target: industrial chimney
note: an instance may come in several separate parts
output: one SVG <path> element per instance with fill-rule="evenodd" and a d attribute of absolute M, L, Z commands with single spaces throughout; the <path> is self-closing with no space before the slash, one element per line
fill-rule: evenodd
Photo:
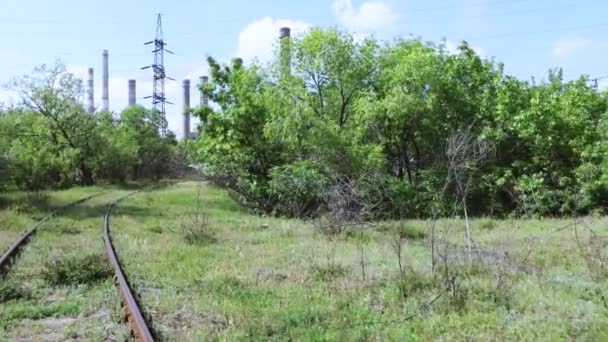
<path fill-rule="evenodd" d="M 279 34 L 280 48 L 280 68 L 281 76 L 287 76 L 291 74 L 291 29 L 288 27 L 282 27 Z"/>
<path fill-rule="evenodd" d="M 132 106 L 136 105 L 136 80 L 132 79 L 131 79 L 129 80 L 128 81 L 128 106 Z"/>
<path fill-rule="evenodd" d="M 283 27 L 281 28 L 280 29 L 280 39 L 286 38 L 291 36 L 291 29 L 288 27 Z"/>
<path fill-rule="evenodd" d="M 109 65 L 108 61 L 109 55 L 108 50 L 103 50 L 102 57 L 103 57 L 102 82 L 102 105 L 104 111 L 109 111 Z"/>
<path fill-rule="evenodd" d="M 183 82 L 183 134 L 184 140 L 190 139 L 190 80 L 186 78 Z"/>
<path fill-rule="evenodd" d="M 201 90 L 200 105 L 202 106 L 204 105 L 208 105 L 208 98 Z M 200 79 L 201 84 L 203 87 L 208 84 L 208 80 L 209 80 L 208 76 L 201 76 Z"/>
<path fill-rule="evenodd" d="M 88 87 L 87 91 L 88 99 L 88 108 L 87 112 L 90 114 L 93 114 L 95 110 L 94 103 L 94 69 L 89 67 L 88 72 Z"/>

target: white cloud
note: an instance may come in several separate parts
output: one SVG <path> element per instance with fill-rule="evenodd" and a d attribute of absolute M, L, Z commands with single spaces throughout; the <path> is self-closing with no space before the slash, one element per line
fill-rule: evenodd
<path fill-rule="evenodd" d="M 445 43 L 445 49 L 448 54 L 458 54 L 461 52 L 457 49 L 461 44 L 450 40 L 446 40 Z M 479 57 L 483 58 L 487 57 L 486 53 L 484 49 L 479 47 L 471 46 L 471 47 Z"/>
<path fill-rule="evenodd" d="M 20 98 L 17 92 L 10 90 L 0 88 L 0 107 L 1 109 L 4 105 L 6 107 L 10 107 L 15 106 L 19 104 Z"/>
<path fill-rule="evenodd" d="M 448 54 L 457 54 L 459 53 L 458 48 L 459 45 L 456 43 L 452 41 L 446 40 L 445 43 L 445 49 Z"/>
<path fill-rule="evenodd" d="M 208 70 L 208 66 L 205 62 L 205 64 L 198 67 L 195 67 L 185 75 L 184 79 L 189 79 L 193 88 L 193 90 L 195 90 L 194 88 L 198 89 L 197 87 L 200 82 L 200 77 L 205 75 L 207 76 L 209 75 Z M 194 104 L 194 102 L 191 103 Z M 198 102 L 195 103 L 198 104 Z"/>
<path fill-rule="evenodd" d="M 473 49 L 480 57 L 484 58 L 488 57 L 485 50 L 483 48 L 477 47 L 473 47 Z"/>
<path fill-rule="evenodd" d="M 390 29 L 396 23 L 398 16 L 388 5 L 381 1 L 368 1 L 363 3 L 356 9 L 351 0 L 334 0 L 332 6 L 335 15 L 341 24 L 350 30 L 355 31 L 372 32 Z"/>
<path fill-rule="evenodd" d="M 267 17 L 254 21 L 248 24 L 239 34 L 237 52 L 237 56 L 248 62 L 252 61 L 257 58 L 261 62 L 267 62 L 271 60 L 273 56 L 274 46 L 278 39 L 280 27 L 287 27 L 291 28 L 292 35 L 296 35 L 304 32 L 312 26 L 311 24 L 306 22 L 283 19 L 274 19 L 270 17 Z"/>
<path fill-rule="evenodd" d="M 266 17 L 250 23 L 241 31 L 239 35 L 236 55 L 245 61 L 250 62 L 256 59 L 263 63 L 272 60 L 274 49 L 278 37 L 280 27 L 290 27 L 293 36 L 300 34 L 312 27 L 311 23 L 301 21 L 285 19 L 277 19 Z M 332 9 L 339 22 L 348 29 L 354 31 L 357 38 L 367 37 L 370 33 L 390 28 L 397 21 L 397 15 L 383 1 L 366 1 L 357 8 L 354 7 L 351 0 L 333 0 Z"/>
<path fill-rule="evenodd" d="M 583 38 L 572 36 L 557 40 L 553 45 L 552 50 L 552 54 L 556 57 L 565 58 L 580 51 L 592 47 L 594 44 L 594 40 L 590 39 Z"/>

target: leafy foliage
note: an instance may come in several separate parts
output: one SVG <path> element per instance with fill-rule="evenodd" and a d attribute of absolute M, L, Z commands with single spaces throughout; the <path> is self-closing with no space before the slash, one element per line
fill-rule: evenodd
<path fill-rule="evenodd" d="M 608 203 L 608 95 L 589 86 L 587 77 L 565 83 L 560 69 L 549 70 L 547 81 L 538 84 L 519 80 L 504 73 L 503 64 L 480 56 L 464 41 L 456 52 L 448 52 L 444 43 L 434 44 L 412 39 L 382 43 L 373 38 L 358 39 L 337 29 L 314 29 L 279 46 L 288 47 L 270 65 L 246 65 L 238 58 L 226 66 L 209 57 L 210 82 L 201 89 L 215 105 L 195 109 L 201 121 L 198 141 L 178 143 L 172 134 L 161 138 L 159 113 L 134 105 L 116 116 L 111 113 L 87 114 L 81 104 L 82 82 L 66 71 L 62 63 L 40 67 L 11 84 L 24 101 L 17 107 L 0 109 L 0 186 L 33 189 L 95 183 L 101 180 L 113 182 L 178 175 L 192 162 L 203 165 L 206 175 L 231 189 L 236 199 L 256 211 L 288 216 L 315 216 L 327 209 L 347 213 L 365 210 L 365 218 L 429 217 L 464 212 L 471 215 L 505 216 L 509 215 L 542 216 L 605 213 Z M 458 132 L 468 132 L 461 154 L 450 152 Z M 492 153 L 481 154 L 483 146 L 492 146 Z M 340 201 L 327 194 L 334 188 L 348 191 L 333 191 Z"/>
<path fill-rule="evenodd" d="M 307 161 L 300 161 L 292 164 L 275 167 L 270 171 L 269 194 L 276 202 L 275 211 L 279 214 L 291 216 L 311 216 L 323 200 L 321 195 L 330 183 L 330 178 L 323 171 L 321 166 Z"/>
<path fill-rule="evenodd" d="M 444 44 L 426 43 L 416 39 L 381 43 L 372 38 L 357 41 L 352 35 L 333 29 L 312 29 L 289 44 L 291 59 L 278 52 L 275 61 L 265 68 L 259 65 L 244 66 L 240 59 L 225 67 L 210 57 L 211 81 L 203 90 L 219 106 L 199 108 L 197 112 L 203 122 L 196 158 L 207 166 L 206 172 L 234 190 L 245 205 L 265 212 L 291 216 L 308 216 L 328 203 L 324 191 L 341 184 L 355 184 L 357 196 L 368 203 L 361 208 L 371 209 L 374 217 L 420 217 L 453 214 L 459 206 L 472 215 L 570 215 L 605 209 L 608 202 L 606 125 L 608 96 L 589 86 L 586 77 L 564 83 L 560 69 L 549 70 L 547 82 L 537 84 L 519 80 L 504 73 L 502 63 L 481 57 L 464 41 L 455 53 L 448 52 Z M 450 165 L 450 139 L 458 132 L 467 132 L 466 145 L 458 165 Z M 284 60 L 291 60 L 291 72 L 286 72 Z"/>
<path fill-rule="evenodd" d="M 111 267 L 103 255 L 99 254 L 91 254 L 82 256 L 73 256 L 69 258 L 58 260 L 50 260 L 46 265 L 42 273 L 42 277 L 50 284 L 55 286 L 81 284 L 88 284 L 104 280 L 112 276 L 113 273 Z"/>
<path fill-rule="evenodd" d="M 67 72 L 63 64 L 57 62 L 51 67 L 44 65 L 35 69 L 33 73 L 13 81 L 10 86 L 20 94 L 22 102 L 19 106 L 0 110 L 0 170 L 1 186 L 15 185 L 21 188 L 37 190 L 49 187 L 61 187 L 75 184 L 90 185 L 100 180 L 122 182 L 128 179 L 155 178 L 174 174 L 184 167 L 185 162 L 177 157 L 177 142 L 170 136 L 164 138 L 159 135 L 160 119 L 158 113 L 139 106 L 133 106 L 125 109 L 118 118 L 108 112 L 88 114 L 81 103 L 83 90 L 82 81 Z"/>

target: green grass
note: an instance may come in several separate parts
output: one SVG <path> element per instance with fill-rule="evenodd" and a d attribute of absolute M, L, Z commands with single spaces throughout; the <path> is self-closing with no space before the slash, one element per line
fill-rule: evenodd
<path fill-rule="evenodd" d="M 0 303 L 0 340 L 63 340 L 74 338 L 85 340 L 101 340 L 109 338 L 123 340 L 128 337 L 128 330 L 121 320 L 120 298 L 109 273 L 104 259 L 100 257 L 105 251 L 101 237 L 101 219 L 107 203 L 128 192 L 111 188 L 89 187 L 48 193 L 46 203 L 27 207 L 22 202 L 26 195 L 19 193 L 9 194 L 5 203 L 10 203 L 0 213 L 0 233 L 3 239 L 11 236 L 11 232 L 21 232 L 39 218 L 63 204 L 103 191 L 108 193 L 66 210 L 42 226 L 19 256 L 9 273 L 0 280 L 0 300 L 4 296 Z"/>
<path fill-rule="evenodd" d="M 577 219 L 580 247 L 575 237 L 573 220 L 494 220 L 486 217 L 470 223 L 477 248 L 470 256 L 465 245 L 463 221 L 442 219 L 435 224 L 437 260 L 434 274 L 432 269 L 430 225 L 425 221 L 385 222 L 363 227 L 353 227 L 338 235 L 326 237 L 312 222 L 255 216 L 233 202 L 224 190 L 204 184 L 185 182 L 134 196 L 117 205 L 111 222 L 115 244 L 126 271 L 159 338 L 170 341 L 230 340 L 273 340 L 358 341 L 375 340 L 412 341 L 443 340 L 519 340 L 540 341 L 573 340 L 599 341 L 608 339 L 608 281 L 597 261 L 607 255 L 608 221 L 604 218 Z M 104 252 L 101 237 L 101 216 L 106 203 L 128 191 L 108 189 L 114 191 L 68 211 L 50 222 L 36 235 L 0 288 L 0 340 L 63 340 L 73 338 L 87 340 L 124 340 L 129 334 L 122 320 L 118 292 L 98 257 Z M 0 217 L 0 233 L 20 232 L 37 217 L 62 203 L 101 189 L 91 188 L 48 193 L 48 197 L 29 199 L 28 205 L 16 206 L 23 194 L 11 195 Z M 395 250 L 401 241 L 401 271 Z M 592 227 L 597 236 L 591 238 L 586 226 Z M 199 192 L 201 207 L 196 205 Z"/>
<path fill-rule="evenodd" d="M 422 221 L 388 222 L 327 238 L 308 222 L 254 216 L 236 205 L 223 190 L 207 185 L 202 186 L 202 208 L 208 215 L 208 231 L 212 233 L 213 242 L 190 244 L 179 224 L 196 209 L 197 184 L 190 182 L 129 199 L 117 208 L 113 220 L 115 240 L 126 270 L 154 324 L 154 328 L 164 339 L 176 341 L 189 340 L 437 340 L 601 340 L 608 337 L 608 285 L 605 279 L 593 279 L 577 247 L 573 229 L 556 230 L 571 222 L 567 220 L 521 220 L 501 221 L 482 219 L 472 221 L 474 239 L 481 249 L 468 263 L 463 222 L 454 220 L 441 220 L 436 224 L 437 249 L 449 259 L 449 283 L 444 279 L 442 262 L 438 262 L 436 274 L 431 273 L 430 236 L 427 223 Z M 394 247 L 395 236 L 403 236 L 402 259 L 404 274 L 400 274 Z M 598 234 L 606 236 L 608 232 L 606 219 L 591 220 L 591 225 Z M 429 305 L 447 287 L 451 288 Z M 365 277 L 361 266 L 362 253 Z"/>
<path fill-rule="evenodd" d="M 28 192 L 11 192 L 0 195 L 0 252 L 4 252 L 14 240 L 26 231 L 32 224 L 46 216 L 54 210 L 79 199 L 99 193 L 111 191 L 111 188 L 97 187 L 78 187 L 67 190 L 32 193 Z"/>

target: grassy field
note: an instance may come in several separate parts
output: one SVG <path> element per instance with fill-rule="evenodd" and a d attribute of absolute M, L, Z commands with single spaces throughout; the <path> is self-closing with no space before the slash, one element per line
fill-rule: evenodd
<path fill-rule="evenodd" d="M 159 336 L 174 341 L 211 339 L 226 340 L 479 340 L 608 340 L 608 286 L 605 262 L 606 250 L 597 245 L 608 233 L 608 222 L 603 218 L 578 219 L 579 247 L 572 220 L 527 220 L 497 221 L 483 218 L 472 222 L 477 249 L 470 254 L 466 251 L 462 221 L 443 220 L 436 223 L 436 271 L 432 272 L 430 240 L 426 223 L 421 221 L 389 222 L 362 229 L 351 229 L 336 236 L 323 235 L 313 224 L 301 221 L 253 216 L 236 205 L 223 190 L 207 185 L 182 183 L 163 190 L 133 197 L 117 208 L 112 222 L 117 247 L 127 271 Z M 589 242 L 587 224 L 598 235 Z M 201 209 L 208 217 L 197 214 Z"/>
<path fill-rule="evenodd" d="M 2 251 L 35 220 L 42 218 L 52 210 L 72 201 L 102 192 L 100 196 L 66 210 L 43 226 L 22 252 L 10 272 L 0 280 L 0 341 L 24 340 L 55 341 L 71 339 L 96 341 L 105 340 L 123 340 L 128 337 L 127 327 L 122 323 L 119 296 L 112 279 L 111 269 L 107 268 L 101 236 L 101 218 L 107 202 L 128 192 L 124 190 L 92 187 L 34 195 L 16 193 L 4 198 L 4 207 L 0 212 L 0 235 L 2 243 Z"/>
<path fill-rule="evenodd" d="M 223 189 L 195 182 L 182 182 L 156 191 L 139 193 L 116 206 L 111 223 L 116 249 L 158 337 L 167 341 L 234 340 L 325 340 L 329 341 L 374 340 L 414 341 L 439 340 L 578 340 L 599 341 L 608 339 L 608 281 L 606 240 L 608 225 L 606 218 L 583 218 L 575 220 L 504 220 L 478 219 L 471 222 L 476 246 L 472 252 L 467 251 L 462 220 L 443 220 L 436 222 L 435 271 L 432 266 L 431 240 L 428 222 L 416 221 L 379 223 L 369 227 L 354 227 L 332 236 L 312 222 L 255 216 L 234 203 Z M 98 255 L 104 252 L 101 237 L 101 216 L 106 203 L 127 191 L 113 191 L 68 211 L 36 235 L 7 279 L 1 279 L 5 298 L 0 301 L 0 340 L 26 339 L 53 340 L 76 337 L 86 340 L 122 340 L 129 334 L 120 318 L 119 296 Z M 0 213 L 0 235 L 4 239 L 21 230 L 44 211 L 21 210 L 13 204 Z M 60 203 L 101 190 L 94 188 L 52 193 L 50 203 Z"/>

